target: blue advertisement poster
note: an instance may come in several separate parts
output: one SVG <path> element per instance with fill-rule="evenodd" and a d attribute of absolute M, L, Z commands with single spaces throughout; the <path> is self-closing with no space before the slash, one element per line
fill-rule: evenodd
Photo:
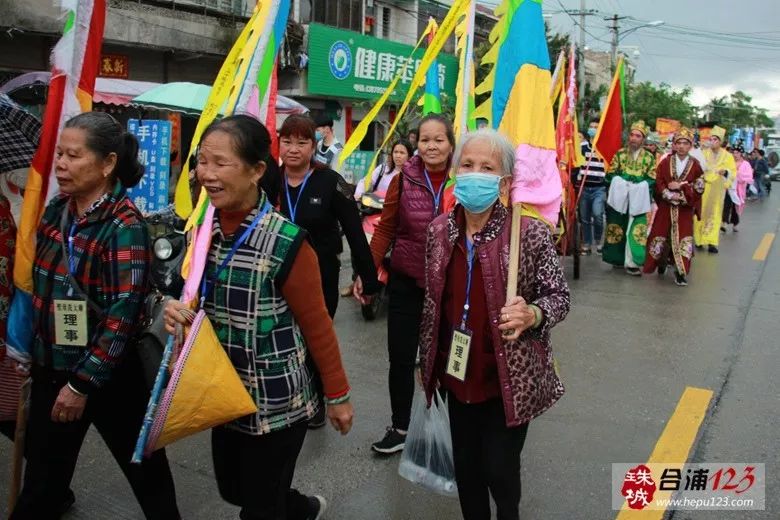
<path fill-rule="evenodd" d="M 167 120 L 147 120 L 129 119 L 128 124 L 128 131 L 137 137 L 139 144 L 139 161 L 144 167 L 145 173 L 138 185 L 128 191 L 128 196 L 142 213 L 147 213 L 161 209 L 167 206 L 169 202 L 168 198 L 169 186 L 171 134 L 171 122 Z"/>

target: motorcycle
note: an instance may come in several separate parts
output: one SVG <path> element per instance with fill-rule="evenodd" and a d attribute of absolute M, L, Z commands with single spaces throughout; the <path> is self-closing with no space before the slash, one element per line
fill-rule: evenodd
<path fill-rule="evenodd" d="M 168 301 L 179 298 L 183 289 L 184 281 L 180 274 L 186 251 L 186 239 L 184 231 L 186 221 L 177 216 L 172 205 L 161 210 L 148 214 L 146 220 L 152 246 L 151 279 L 151 290 L 145 301 L 143 317 L 141 324 L 142 331 L 137 338 L 136 347 L 144 369 L 144 376 L 150 389 L 155 381 L 168 335 L 164 325 L 163 310 Z"/>
<path fill-rule="evenodd" d="M 370 243 L 376 227 L 381 219 L 381 215 L 384 202 L 384 193 L 374 192 L 367 192 L 362 195 L 358 203 L 358 207 L 362 220 L 363 230 L 369 243 Z M 371 321 L 375 319 L 379 312 L 386 297 L 386 291 L 389 274 L 387 270 L 389 262 L 389 256 L 386 256 L 378 270 L 377 275 L 381 285 L 380 289 L 374 296 L 370 303 L 361 306 L 361 314 L 366 321 Z"/>

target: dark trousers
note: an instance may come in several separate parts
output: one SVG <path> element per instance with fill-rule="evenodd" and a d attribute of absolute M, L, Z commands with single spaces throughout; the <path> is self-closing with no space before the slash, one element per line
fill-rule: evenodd
<path fill-rule="evenodd" d="M 490 520 L 490 495 L 495 502 L 498 520 L 518 520 L 521 493 L 520 456 L 526 437 L 528 424 L 513 428 L 506 427 L 502 401 L 498 399 L 476 404 L 461 404 L 451 393 L 448 397 L 455 469 L 461 508 L 464 520 Z"/>
<path fill-rule="evenodd" d="M 309 518 L 313 512 L 306 496 L 291 488 L 296 462 L 305 438 L 307 427 L 305 421 L 288 428 L 257 436 L 253 436 L 223 427 L 212 429 L 212 452 L 215 473 L 220 494 L 224 500 L 241 508 L 240 516 L 242 520 L 301 520 Z"/>
<path fill-rule="evenodd" d="M 402 430 L 408 430 L 415 385 L 414 373 L 418 349 L 419 333 L 425 289 L 419 288 L 413 278 L 395 272 L 391 274 L 388 289 L 389 296 L 388 307 L 388 319 L 389 383 L 393 427 Z"/>
<path fill-rule="evenodd" d="M 732 200 L 728 192 L 727 192 L 725 196 L 722 217 L 722 221 L 723 225 L 730 224 L 737 226 L 740 221 L 736 206 Z"/>
<path fill-rule="evenodd" d="M 324 255 L 318 257 L 321 279 L 323 293 L 327 310 L 332 319 L 335 315 L 340 298 L 339 289 L 339 279 L 341 263 L 337 255 L 332 257 Z"/>
<path fill-rule="evenodd" d="M 26 440 L 26 466 L 23 489 L 11 519 L 47 520 L 60 518 L 57 511 L 69 493 L 69 488 L 83 440 L 90 425 L 94 424 L 130 484 L 146 518 L 166 520 L 179 518 L 173 480 L 164 449 L 156 451 L 140 465 L 131 464 L 130 461 L 142 423 L 149 397 L 137 355 L 132 351 L 113 372 L 111 381 L 88 397 L 84 413 L 80 420 L 68 423 L 54 423 L 50 418 L 52 407 L 66 380 L 64 373 L 34 367 L 31 394 L 31 405 Z M 104 489 L 105 495 L 111 495 L 112 489 Z"/>

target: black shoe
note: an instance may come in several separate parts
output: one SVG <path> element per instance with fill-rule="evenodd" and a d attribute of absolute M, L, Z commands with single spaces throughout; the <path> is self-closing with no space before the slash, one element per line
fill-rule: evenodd
<path fill-rule="evenodd" d="M 699 250 L 703 249 L 703 246 L 701 245 L 695 245 L 695 247 L 698 251 Z"/>
<path fill-rule="evenodd" d="M 665 265 L 659 265 L 657 271 L 659 276 L 663 276 L 665 273 L 667 269 L 667 266 Z"/>
<path fill-rule="evenodd" d="M 627 267 L 626 270 L 627 274 L 631 275 L 632 276 L 641 276 L 641 270 L 638 268 L 631 267 Z"/>
<path fill-rule="evenodd" d="M 75 495 L 73 491 L 69 489 L 67 494 L 61 505 L 59 506 L 58 511 L 59 516 L 64 515 L 68 511 L 69 511 L 75 502 Z"/>
<path fill-rule="evenodd" d="M 392 427 L 387 429 L 387 432 L 382 440 L 372 444 L 371 448 L 376 452 L 384 454 L 391 454 L 399 452 L 403 450 L 405 445 L 406 434 L 398 432 L 399 431 Z"/>
<path fill-rule="evenodd" d="M 721 233 L 726 233 L 727 230 L 725 226 L 721 226 L 720 229 Z"/>
<path fill-rule="evenodd" d="M 315 416 L 310 419 L 308 425 L 308 429 L 318 429 L 323 427 L 326 423 L 326 409 L 324 404 L 322 404 L 319 409 Z"/>
<path fill-rule="evenodd" d="M 327 502 L 323 496 L 317 495 L 306 497 L 309 503 L 311 513 L 307 516 L 307 520 L 320 520 L 322 516 L 327 508 Z"/>
<path fill-rule="evenodd" d="M 708 252 L 711 253 L 716 254 L 719 252 L 717 247 L 710 245 L 708 248 Z"/>
<path fill-rule="evenodd" d="M 688 284 L 687 280 L 685 276 L 678 272 L 675 272 L 675 281 L 676 285 L 681 286 L 687 286 Z"/>

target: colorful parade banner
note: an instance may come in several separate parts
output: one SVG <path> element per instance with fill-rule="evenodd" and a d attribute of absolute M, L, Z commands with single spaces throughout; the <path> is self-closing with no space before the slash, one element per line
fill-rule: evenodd
<path fill-rule="evenodd" d="M 622 55 L 618 61 L 609 92 L 606 105 L 602 113 L 597 132 L 593 142 L 593 148 L 604 161 L 607 169 L 618 150 L 623 146 L 623 121 L 625 112 L 624 71 L 624 63 Z"/>
<path fill-rule="evenodd" d="M 36 232 L 46 204 L 58 191 L 58 186 L 52 175 L 56 145 L 65 122 L 77 114 L 91 110 L 95 83 L 99 67 L 106 12 L 105 0 L 62 0 L 61 5 L 66 14 L 63 35 L 54 48 L 51 56 L 52 70 L 39 145 L 32 162 L 25 191 L 20 222 L 17 233 L 14 269 L 14 283 L 16 288 L 8 319 L 8 354 L 20 362 L 29 363 L 32 337 L 32 273 L 36 244 Z"/>

